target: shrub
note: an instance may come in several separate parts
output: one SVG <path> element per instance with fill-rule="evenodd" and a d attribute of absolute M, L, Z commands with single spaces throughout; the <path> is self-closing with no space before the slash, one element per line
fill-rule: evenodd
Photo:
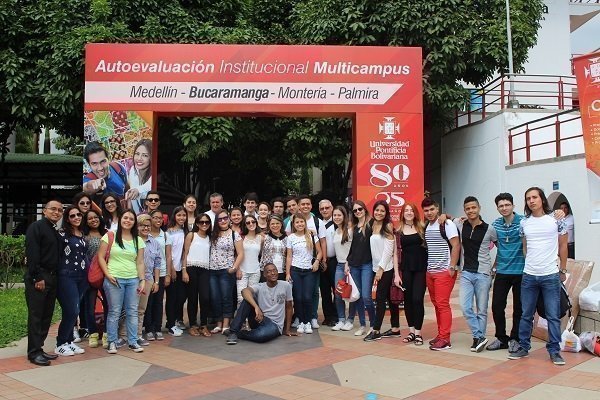
<path fill-rule="evenodd" d="M 6 288 L 13 287 L 15 282 L 21 282 L 25 267 L 25 236 L 14 237 L 6 235 L 0 235 L 0 279 Z"/>

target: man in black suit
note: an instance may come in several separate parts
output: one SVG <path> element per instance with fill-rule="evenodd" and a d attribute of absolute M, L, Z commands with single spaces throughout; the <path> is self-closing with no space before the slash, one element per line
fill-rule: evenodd
<path fill-rule="evenodd" d="M 43 208 L 43 218 L 30 225 L 26 233 L 26 244 L 27 270 L 24 277 L 25 285 L 25 295 L 28 308 L 28 343 L 27 356 L 30 362 L 36 365 L 43 366 L 50 366 L 50 360 L 57 359 L 56 355 L 48 354 L 43 351 L 43 346 L 48 333 L 55 306 L 57 279 L 56 275 L 59 261 L 60 249 L 60 244 L 57 224 L 63 216 L 63 206 L 60 201 L 50 200 Z"/>

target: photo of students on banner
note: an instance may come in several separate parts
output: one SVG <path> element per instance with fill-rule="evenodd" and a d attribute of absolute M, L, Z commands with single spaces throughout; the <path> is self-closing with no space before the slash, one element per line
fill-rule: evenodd
<path fill-rule="evenodd" d="M 84 158 L 83 177 L 83 191 L 88 194 L 96 205 L 100 205 L 100 201 L 103 195 L 109 193 L 117 197 L 122 209 L 132 209 L 137 213 L 142 212 L 146 195 L 152 188 L 151 168 L 152 162 L 152 131 L 151 124 L 142 112 L 118 112 L 98 111 L 85 114 L 85 136 L 86 144 L 83 154 Z"/>

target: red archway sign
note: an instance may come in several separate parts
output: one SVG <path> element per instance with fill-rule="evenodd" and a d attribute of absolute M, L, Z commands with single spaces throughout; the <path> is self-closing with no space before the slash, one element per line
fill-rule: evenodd
<path fill-rule="evenodd" d="M 85 133 L 87 141 L 99 141 L 108 148 L 113 160 L 120 160 L 124 170 L 133 169 L 131 158 L 135 142 L 143 137 L 151 138 L 156 151 L 158 140 L 155 120 L 160 116 L 171 116 L 348 117 L 353 119 L 354 198 L 363 200 L 370 208 L 377 199 L 388 200 L 395 220 L 401 205 L 408 201 L 420 202 L 423 195 L 423 146 L 421 49 L 400 47 L 298 46 L 162 44 L 87 44 L 86 49 L 85 86 Z M 157 169 L 156 154 L 153 150 L 152 176 L 156 177 Z"/>

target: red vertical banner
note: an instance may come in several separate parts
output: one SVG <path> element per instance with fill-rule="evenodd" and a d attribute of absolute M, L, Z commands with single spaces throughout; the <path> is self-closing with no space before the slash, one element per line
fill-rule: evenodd
<path fill-rule="evenodd" d="M 588 184 L 590 192 L 591 208 L 591 222 L 600 223 L 600 52 L 586 55 L 574 59 L 575 75 L 576 75 L 583 135 L 586 158 L 586 165 L 588 177 Z"/>
<path fill-rule="evenodd" d="M 401 207 L 406 202 L 414 202 L 419 204 L 423 197 L 424 189 L 423 140 L 423 127 L 422 114 L 386 113 L 357 113 L 354 134 L 354 198 L 364 201 L 371 214 L 373 205 L 377 200 L 386 200 L 390 206 L 390 212 L 395 225 L 399 220 Z"/>

